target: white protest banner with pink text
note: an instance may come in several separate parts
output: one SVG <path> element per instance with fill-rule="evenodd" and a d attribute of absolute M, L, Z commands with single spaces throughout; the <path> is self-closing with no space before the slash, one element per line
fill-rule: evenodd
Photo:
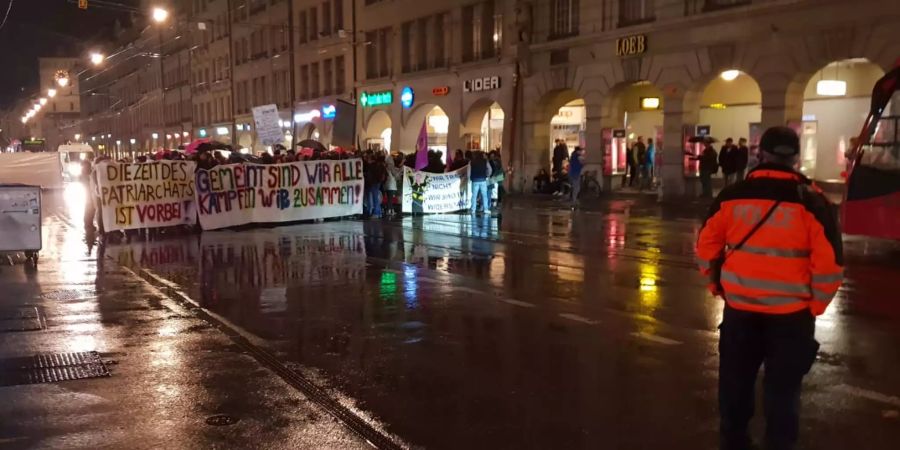
<path fill-rule="evenodd" d="M 363 187 L 363 165 L 361 159 L 323 160 L 270 165 L 238 164 L 218 166 L 212 169 L 198 171 L 196 178 L 196 194 L 200 224 L 204 230 L 216 229 L 253 223 L 273 223 L 346 216 L 362 213 Z"/>
<path fill-rule="evenodd" d="M 100 200 L 99 206 L 105 230 L 110 231 L 196 224 L 197 213 L 194 188 L 195 163 L 191 161 L 160 161 L 156 162 L 131 164 L 110 162 L 98 164 L 94 173 Z"/>

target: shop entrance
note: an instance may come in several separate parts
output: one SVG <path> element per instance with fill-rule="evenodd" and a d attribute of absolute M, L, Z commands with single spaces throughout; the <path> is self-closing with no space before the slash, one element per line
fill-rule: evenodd
<path fill-rule="evenodd" d="M 858 134 L 869 111 L 872 90 L 876 81 L 884 75 L 884 71 L 878 66 L 863 58 L 855 58 L 830 63 L 814 74 L 808 82 L 804 90 L 802 123 L 793 124 L 801 136 L 801 169 L 807 176 L 822 181 L 842 181 L 841 174 L 846 168 L 845 153 L 850 145 L 850 138 Z"/>
<path fill-rule="evenodd" d="M 719 140 L 719 147 L 726 139 L 731 138 L 736 145 L 740 138 L 749 138 L 751 124 L 759 123 L 761 119 L 761 91 L 756 81 L 749 75 L 738 70 L 726 70 L 707 84 L 701 96 L 698 126 L 709 126 L 710 135 Z"/>
<path fill-rule="evenodd" d="M 570 154 L 576 146 L 585 147 L 586 117 L 586 113 L 584 100 L 580 98 L 571 101 L 560 107 L 551 119 L 550 142 L 551 148 L 554 148 L 558 142 L 564 143 L 568 149 Z"/>
<path fill-rule="evenodd" d="M 470 110 L 463 127 L 463 141 L 466 146 L 465 150 L 503 150 L 503 136 L 505 113 L 498 103 L 489 101 L 477 102 Z"/>
<path fill-rule="evenodd" d="M 392 123 L 388 114 L 384 111 L 376 111 L 369 119 L 363 134 L 364 140 L 363 145 L 365 149 L 376 151 L 390 151 L 392 143 Z"/>
<path fill-rule="evenodd" d="M 762 109 L 761 104 L 762 95 L 758 84 L 753 77 L 739 70 L 729 68 L 708 82 L 699 97 L 698 123 L 694 124 L 686 130 L 688 136 L 710 136 L 718 142 L 714 146 L 719 153 L 729 138 L 734 145 L 739 145 L 741 139 L 746 139 L 749 150 L 749 159 L 753 161 L 760 133 Z M 684 162 L 685 176 L 699 176 L 699 163 L 695 160 L 691 161 L 686 158 Z M 686 144 L 694 156 L 699 156 L 705 146 L 701 143 Z M 713 177 L 723 177 L 724 172 L 720 170 Z M 753 163 L 748 162 L 751 168 Z"/>

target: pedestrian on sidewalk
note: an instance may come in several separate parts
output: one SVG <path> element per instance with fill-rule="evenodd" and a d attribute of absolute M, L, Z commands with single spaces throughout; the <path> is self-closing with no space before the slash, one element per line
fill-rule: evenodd
<path fill-rule="evenodd" d="M 725 144 L 721 147 L 718 158 L 718 163 L 722 170 L 724 178 L 725 186 L 736 183 L 737 163 L 736 159 L 738 148 L 733 144 L 733 139 L 729 137 L 726 139 Z"/>
<path fill-rule="evenodd" d="M 749 161 L 749 149 L 746 138 L 741 137 L 739 139 L 737 148 L 734 155 L 736 170 L 735 175 L 736 181 L 741 181 L 746 177 L 746 173 Z"/>
<path fill-rule="evenodd" d="M 652 139 L 647 139 L 647 149 L 642 166 L 641 177 L 641 190 L 652 188 L 654 175 L 654 170 L 656 154 L 656 149 Z"/>
<path fill-rule="evenodd" d="M 583 156 L 583 152 L 580 146 L 576 146 L 575 149 L 570 158 L 569 173 L 568 171 L 570 186 L 571 184 L 571 201 L 573 205 L 577 206 L 582 182 L 581 178 L 584 165 Z"/>
<path fill-rule="evenodd" d="M 702 189 L 702 197 L 712 199 L 712 176 L 718 172 L 717 151 L 713 148 L 711 139 L 706 139 L 703 152 L 698 156 L 692 156 L 688 159 L 699 161 L 699 166 L 700 178 Z"/>
<path fill-rule="evenodd" d="M 552 165 L 552 171 L 555 177 L 561 176 L 563 171 L 563 162 L 569 159 L 569 152 L 564 140 L 560 139 L 555 139 L 555 146 L 553 150 Z"/>
<path fill-rule="evenodd" d="M 747 180 L 725 188 L 714 202 L 697 241 L 696 253 L 701 272 L 710 278 L 710 292 L 725 299 L 719 344 L 720 361 L 719 376 L 720 448 L 743 450 L 753 448 L 748 432 L 748 425 L 754 413 L 756 379 L 760 366 L 764 366 L 765 449 L 792 449 L 798 440 L 800 399 L 802 380 L 813 364 L 819 346 L 814 337 L 815 317 L 823 314 L 841 284 L 843 260 L 841 234 L 834 210 L 822 193 L 803 175 L 795 170 L 800 148 L 798 135 L 789 127 L 774 127 L 764 132 L 760 143 L 762 164 L 750 173 Z"/>
<path fill-rule="evenodd" d="M 471 202 L 470 209 L 472 215 L 476 214 L 479 198 L 481 201 L 482 213 L 489 213 L 491 205 L 487 187 L 488 181 L 492 174 L 492 170 L 490 165 L 486 159 L 484 152 L 478 150 L 473 152 L 470 164 L 470 177 L 472 188 Z"/>
<path fill-rule="evenodd" d="M 633 144 L 632 149 L 629 155 L 629 170 L 631 173 L 631 178 L 629 181 L 629 187 L 640 186 L 641 167 L 646 156 L 646 146 L 643 140 L 643 136 L 638 136 L 637 141 Z"/>

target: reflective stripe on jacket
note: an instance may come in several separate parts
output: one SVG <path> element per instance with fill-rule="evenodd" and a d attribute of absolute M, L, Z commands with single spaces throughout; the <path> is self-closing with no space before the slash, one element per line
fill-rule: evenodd
<path fill-rule="evenodd" d="M 720 280 L 728 304 L 736 309 L 773 314 L 787 314 L 807 308 L 815 315 L 822 314 L 841 285 L 843 260 L 841 237 L 835 211 L 825 197 L 802 175 L 783 166 L 762 164 L 749 174 L 747 180 L 724 189 L 713 204 L 698 239 L 696 251 L 698 264 L 703 274 L 710 275 L 713 262 L 725 252 L 730 252 L 721 270 Z M 739 250 L 731 251 L 780 198 L 781 203 L 765 223 Z"/>

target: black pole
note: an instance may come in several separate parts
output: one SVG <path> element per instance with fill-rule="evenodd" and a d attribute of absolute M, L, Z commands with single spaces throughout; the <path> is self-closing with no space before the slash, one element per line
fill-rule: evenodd
<path fill-rule="evenodd" d="M 296 124 L 294 120 L 295 115 L 296 101 L 295 45 L 295 30 L 293 0 L 288 1 L 289 53 L 290 75 L 290 115 L 289 119 L 291 123 L 291 150 L 296 150 L 297 135 Z"/>
<path fill-rule="evenodd" d="M 358 84 L 357 61 L 358 57 L 357 46 L 358 39 L 357 34 L 357 4 L 358 0 L 352 0 L 351 17 L 351 35 L 352 57 L 353 86 L 352 93 L 351 103 L 357 106 L 358 90 Z M 358 108 L 354 108 L 355 117 L 354 118 L 354 136 L 356 136 L 357 145 L 357 149 L 361 150 L 359 139 L 359 133 L 357 129 L 362 117 L 362 111 Z"/>
<path fill-rule="evenodd" d="M 229 41 L 229 68 L 231 104 L 231 128 L 232 146 L 237 149 L 238 146 L 236 131 L 236 115 L 235 111 L 237 102 L 237 98 L 235 92 L 234 43 L 232 19 L 233 0 L 228 0 L 227 5 L 227 13 L 226 18 L 228 27 Z"/>

